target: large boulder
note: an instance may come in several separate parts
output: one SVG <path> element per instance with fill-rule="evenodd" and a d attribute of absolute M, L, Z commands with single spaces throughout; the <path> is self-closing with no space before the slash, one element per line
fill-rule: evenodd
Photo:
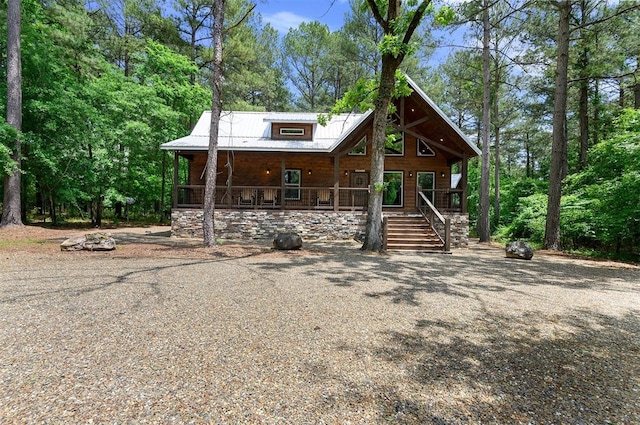
<path fill-rule="evenodd" d="M 505 248 L 506 253 L 506 257 L 511 258 L 530 260 L 533 256 L 533 249 L 529 245 L 524 242 L 520 241 L 514 241 L 507 244 Z"/>
<path fill-rule="evenodd" d="M 112 238 L 110 234 L 102 232 L 87 234 L 85 236 L 70 238 L 62 242 L 60 246 L 62 251 L 77 251 L 81 250 L 94 251 L 108 251 L 116 249 L 116 241 Z"/>
<path fill-rule="evenodd" d="M 296 233 L 282 233 L 277 235 L 274 239 L 273 244 L 274 249 L 281 250 L 299 250 L 302 246 L 302 238 Z"/>

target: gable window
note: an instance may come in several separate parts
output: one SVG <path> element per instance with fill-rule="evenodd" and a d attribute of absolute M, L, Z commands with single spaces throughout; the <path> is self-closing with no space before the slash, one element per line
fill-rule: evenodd
<path fill-rule="evenodd" d="M 385 149 L 385 156 L 404 156 L 404 133 L 402 132 L 400 133 L 394 133 L 390 136 L 394 137 L 388 137 L 386 142 Z"/>
<path fill-rule="evenodd" d="M 351 152 L 349 152 L 349 155 L 353 155 L 358 156 L 366 155 L 366 147 L 367 139 L 366 134 L 365 137 L 364 135 L 360 141 L 359 141 Z"/>
<path fill-rule="evenodd" d="M 383 194 L 383 206 L 403 207 L 403 171 L 385 171 L 384 173 L 383 180 L 385 188 Z"/>
<path fill-rule="evenodd" d="M 305 134 L 305 129 L 303 128 L 285 127 L 281 127 L 279 130 L 280 135 L 285 136 L 304 136 Z"/>
<path fill-rule="evenodd" d="M 420 156 L 436 156 L 435 152 L 424 140 L 418 139 L 417 142 L 417 155 Z"/>
<path fill-rule="evenodd" d="M 285 187 L 284 198 L 286 200 L 300 200 L 300 194 L 301 170 L 299 169 L 286 169 L 284 176 Z"/>

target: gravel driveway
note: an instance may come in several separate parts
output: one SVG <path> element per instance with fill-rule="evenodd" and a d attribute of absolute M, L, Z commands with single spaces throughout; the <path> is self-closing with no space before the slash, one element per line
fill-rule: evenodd
<path fill-rule="evenodd" d="M 537 254 L 532 261 L 507 260 L 502 249 L 476 245 L 449 255 L 365 254 L 354 243 L 311 244 L 299 252 L 272 252 L 264 247 L 239 249 L 247 255 L 216 255 L 186 248 L 172 250 L 168 241 L 159 255 L 133 255 L 126 247 L 113 253 L 61 253 L 55 240 L 36 249 L 0 248 L 0 418 L 2 423 L 129 423 L 436 424 L 517 423 L 544 424 L 640 424 L 640 269 L 632 267 Z"/>

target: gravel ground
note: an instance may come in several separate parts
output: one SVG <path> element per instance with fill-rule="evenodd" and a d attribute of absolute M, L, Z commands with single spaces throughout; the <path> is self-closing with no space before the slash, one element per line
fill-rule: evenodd
<path fill-rule="evenodd" d="M 449 255 L 399 254 L 381 255 L 361 253 L 355 243 L 310 243 L 301 252 L 276 252 L 263 245 L 230 244 L 215 252 L 197 248 L 198 242 L 170 240 L 161 228 L 113 231 L 121 246 L 113 253 L 62 253 L 57 244 L 71 232 L 27 230 L 0 230 L 0 423 L 123 423 L 442 424 L 639 424 L 640 420 L 640 268 L 633 266 L 589 261 L 536 253 L 532 261 L 506 260 L 503 249 L 477 244 Z"/>

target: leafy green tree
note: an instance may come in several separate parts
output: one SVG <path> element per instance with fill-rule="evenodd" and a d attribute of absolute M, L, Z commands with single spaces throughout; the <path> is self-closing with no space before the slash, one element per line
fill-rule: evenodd
<path fill-rule="evenodd" d="M 382 249 L 381 227 L 382 219 L 382 204 L 385 148 L 387 137 L 387 117 L 396 86 L 397 71 L 406 56 L 410 56 L 413 50 L 411 43 L 412 36 L 426 13 L 432 11 L 429 7 L 431 2 L 427 0 L 421 2 L 413 1 L 407 3 L 404 8 L 400 1 L 366 0 L 373 15 L 383 31 L 383 39 L 380 45 L 381 57 L 382 62 L 378 85 L 374 100 L 371 177 L 374 190 L 369 198 L 366 232 L 362 250 L 377 251 Z M 452 18 L 452 10 L 442 8 L 437 15 L 440 22 L 449 22 Z"/>
<path fill-rule="evenodd" d="M 588 203 L 589 222 L 593 224 L 595 238 L 606 247 L 613 248 L 616 252 L 637 249 L 640 238 L 640 205 L 637 194 L 640 193 L 640 110 L 626 109 L 615 122 L 615 131 L 611 137 L 600 142 L 589 150 L 588 166 L 581 172 L 571 176 L 568 180 L 568 191 Z"/>
<path fill-rule="evenodd" d="M 254 21 L 247 19 L 225 35 L 225 51 L 224 72 L 226 76 L 224 83 L 224 99 L 225 107 L 234 110 L 278 110 L 282 111 L 290 109 L 290 93 L 285 83 L 286 78 L 282 69 L 278 67 L 279 55 L 273 48 L 279 44 L 277 31 L 269 25 L 262 28 Z M 231 19 L 235 20 L 232 14 Z"/>
<path fill-rule="evenodd" d="M 282 64 L 298 94 L 295 102 L 297 109 L 305 111 L 327 111 L 333 103 L 326 86 L 331 74 L 331 65 L 329 59 L 331 34 L 327 25 L 315 21 L 310 23 L 302 22 L 298 28 L 291 28 L 282 41 Z"/>

